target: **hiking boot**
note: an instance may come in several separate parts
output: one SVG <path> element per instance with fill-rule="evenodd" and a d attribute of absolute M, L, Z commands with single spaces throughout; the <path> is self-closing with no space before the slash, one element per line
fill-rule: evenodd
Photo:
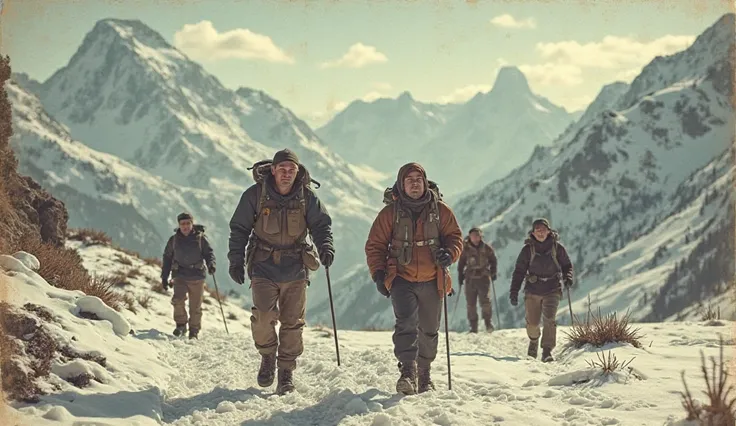
<path fill-rule="evenodd" d="M 416 361 L 412 361 L 411 363 L 403 364 L 399 361 L 398 365 L 401 375 L 396 384 L 396 391 L 408 395 L 412 395 L 416 393 L 417 387 L 417 366 Z"/>
<path fill-rule="evenodd" d="M 477 321 L 471 321 L 470 324 L 470 333 L 477 333 L 478 331 L 478 326 Z"/>
<path fill-rule="evenodd" d="M 189 339 L 193 339 L 198 338 L 199 329 L 195 328 L 191 328 L 189 331 Z"/>
<path fill-rule="evenodd" d="M 542 361 L 545 362 L 549 362 L 554 361 L 554 359 L 551 354 L 551 349 L 547 348 L 543 348 L 542 355 Z"/>
<path fill-rule="evenodd" d="M 173 332 L 174 336 L 178 337 L 183 335 L 187 330 L 187 325 L 177 325 L 174 331 Z"/>
<path fill-rule="evenodd" d="M 492 324 L 490 319 L 486 319 L 485 322 L 485 326 L 486 330 L 488 333 L 492 333 L 494 330 L 494 328 Z"/>
<path fill-rule="evenodd" d="M 535 358 L 537 357 L 539 344 L 539 339 L 530 339 L 530 340 L 528 348 L 528 356 Z"/>
<path fill-rule="evenodd" d="M 418 379 L 418 393 L 423 393 L 430 390 L 434 391 L 435 387 L 431 379 L 430 374 L 430 366 L 425 367 L 418 367 L 417 371 Z"/>
<path fill-rule="evenodd" d="M 267 387 L 271 385 L 274 380 L 276 360 L 276 354 L 262 355 L 261 365 L 258 374 L 257 379 L 259 386 L 263 387 Z"/>
<path fill-rule="evenodd" d="M 282 369 L 278 369 L 278 384 L 275 392 L 279 395 L 283 395 L 290 392 L 293 392 L 295 388 L 292 381 L 292 370 Z"/>

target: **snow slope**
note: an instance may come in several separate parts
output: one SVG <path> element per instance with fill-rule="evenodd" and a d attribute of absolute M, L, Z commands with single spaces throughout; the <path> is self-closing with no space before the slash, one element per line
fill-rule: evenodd
<path fill-rule="evenodd" d="M 152 213 L 138 212 L 163 239 L 170 235 L 181 203 L 170 205 L 164 210 L 159 209 L 169 197 L 186 197 L 186 206 L 213 237 L 219 265 L 226 265 L 228 222 L 243 191 L 253 183 L 248 167 L 257 161 L 271 158 L 276 150 L 287 147 L 294 150 L 322 187 L 316 190 L 333 218 L 337 260 L 332 271 L 336 276 L 362 259 L 362 249 L 350 242 L 366 232 L 383 196 L 373 179 L 363 179 L 347 162 L 324 146 L 309 127 L 289 110 L 263 92 L 247 88 L 231 91 L 196 63 L 168 44 L 159 34 L 138 20 L 103 19 L 94 26 L 68 64 L 55 73 L 37 89 L 42 106 L 48 116 L 65 128 L 67 132 L 57 132 L 55 139 L 70 137 L 97 152 L 110 154 L 165 183 L 163 190 L 172 193 L 153 202 L 145 198 L 130 203 L 156 210 Z M 77 221 L 92 223 L 93 200 L 85 199 L 87 216 Z M 62 177 L 70 166 L 58 160 L 52 172 Z M 225 286 L 233 285 L 225 268 L 220 267 L 217 274 Z M 24 133 L 16 145 L 32 145 L 37 137 Z M 117 236 L 118 230 L 112 223 L 98 223 L 101 229 Z M 316 274 L 312 288 L 325 288 L 324 274 Z M 161 251 L 161 247 L 151 240 L 152 250 Z M 86 158 L 75 158 L 71 163 L 86 162 Z M 106 205 L 99 208 L 109 211 L 114 206 Z"/>
<path fill-rule="evenodd" d="M 638 102 L 625 109 L 593 113 L 601 104 L 617 105 L 616 96 L 600 96 L 587 115 L 589 121 L 575 124 L 580 129 L 555 142 L 555 147 L 537 147 L 527 162 L 504 178 L 450 202 L 463 230 L 479 225 L 496 250 L 500 268 L 495 286 L 502 327 L 524 326 L 523 312 L 512 309 L 507 300 L 514 264 L 534 217 L 548 217 L 561 236 L 575 267 L 576 287 L 571 295 L 573 310 L 586 313 L 589 294 L 594 309 L 624 313 L 630 308 L 635 319 L 698 318 L 697 310 L 712 298 L 719 298 L 723 317 L 736 318 L 735 306 L 720 296 L 734 275 L 733 238 L 729 237 L 734 221 L 734 160 L 729 149 L 734 138 L 731 77 L 724 44 L 733 43 L 733 15 L 727 15 L 701 35 L 690 48 L 665 60 L 672 69 L 646 67 L 637 81 L 676 81 L 671 85 L 651 92 L 640 93 Z M 376 291 L 365 266 L 338 284 L 351 290 L 338 298 L 338 323 L 355 329 L 392 326 L 392 305 Z M 681 71 L 680 61 L 701 63 L 702 75 L 681 74 L 685 80 L 674 80 L 672 74 Z M 458 313 L 451 317 L 451 328 L 467 329 L 464 294 L 460 295 Z M 671 279 L 677 265 L 690 259 L 692 266 L 700 262 L 717 267 L 718 273 L 709 273 L 697 265 Z M 569 321 L 567 302 L 559 305 L 558 322 Z M 322 302 L 317 319 L 327 322 L 327 303 Z M 631 98 L 636 85 L 618 99 Z"/>
<path fill-rule="evenodd" d="M 642 424 L 687 425 L 677 392 L 683 390 L 679 372 L 684 371 L 687 382 L 696 397 L 704 386 L 699 370 L 701 349 L 707 357 L 717 356 L 719 335 L 726 343 L 725 351 L 734 350 L 733 321 L 712 325 L 697 322 L 641 325 L 642 348 L 619 344 L 575 349 L 565 346 L 565 327 L 558 327 L 557 362 L 546 364 L 524 357 L 527 339 L 523 329 L 503 330 L 490 335 L 450 334 L 452 389 L 448 391 L 446 353 L 442 335 L 432 373 L 437 391 L 415 396 L 398 396 L 393 389 L 398 376 L 389 332 L 338 331 L 341 365 L 337 367 L 332 332 L 318 325 L 305 327 L 305 350 L 295 373 L 296 392 L 282 397 L 271 394 L 275 388 L 258 388 L 255 376 L 260 361 L 247 326 L 248 312 L 226 301 L 224 307 L 228 320 L 229 335 L 225 333 L 216 304 L 206 303 L 200 340 L 191 341 L 172 337 L 171 307 L 166 296 L 154 293 L 149 307 L 134 314 L 126 309 L 121 314 L 134 333 L 126 335 L 115 334 L 112 322 L 81 319 L 74 308 L 86 299 L 82 294 L 53 288 L 29 268 L 35 258 L 20 254 L 0 257 L 0 275 L 9 281 L 9 301 L 17 306 L 29 301 L 48 308 L 56 319 L 44 326 L 56 337 L 82 351 L 92 351 L 107 358 L 107 367 L 79 359 L 69 363 L 56 362 L 46 385 L 59 385 L 35 404 L 12 402 L 8 417 L 17 424 L 194 425 L 308 424 L 333 425 L 507 424 L 512 425 Z M 114 258 L 126 255 L 102 246 L 81 247 L 77 242 L 70 243 L 79 249 L 88 270 L 97 271 L 124 268 Z M 620 361 L 632 360 L 631 369 L 605 376 L 586 362 L 597 360 L 597 353 L 610 351 Z M 141 268 L 142 279 L 134 279 L 126 290 L 141 296 L 149 291 L 145 278 L 155 278 L 155 272 L 132 258 L 130 268 Z M 86 370 L 98 378 L 87 387 L 76 388 L 61 378 Z"/>

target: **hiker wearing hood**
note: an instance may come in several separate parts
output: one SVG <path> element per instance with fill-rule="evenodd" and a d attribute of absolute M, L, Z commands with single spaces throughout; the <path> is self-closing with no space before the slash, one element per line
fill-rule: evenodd
<path fill-rule="evenodd" d="M 257 376 L 258 386 L 267 387 L 273 384 L 276 366 L 278 370 L 277 394 L 282 395 L 294 390 L 292 375 L 297 365 L 297 359 L 303 352 L 302 330 L 305 324 L 306 290 L 309 283 L 309 273 L 318 269 L 320 264 L 330 268 L 335 256 L 330 216 L 325 207 L 309 185 L 312 179 L 293 151 L 285 149 L 275 153 L 273 160 L 256 163 L 253 168 L 254 184 L 244 192 L 231 218 L 228 259 L 230 263 L 229 272 L 232 279 L 242 286 L 247 276 L 250 280 L 253 303 L 251 321 L 251 330 L 255 346 L 261 356 L 261 364 Z M 278 336 L 275 327 L 280 322 Z M 314 244 L 307 241 L 308 234 Z"/>
<path fill-rule="evenodd" d="M 400 377 L 396 385 L 397 392 L 408 394 L 419 393 L 435 389 L 430 377 L 430 366 L 436 357 L 443 298 L 453 292 L 451 278 L 447 268 L 458 259 L 462 251 L 462 233 L 453 211 L 441 199 L 441 195 L 433 182 L 429 181 L 422 166 L 416 163 L 408 163 L 399 170 L 395 184 L 384 192 L 385 206 L 378 214 L 370 229 L 365 249 L 370 274 L 380 293 L 391 299 L 395 316 L 394 353 L 399 362 Z"/>
<path fill-rule="evenodd" d="M 480 302 L 482 315 L 487 332 L 493 332 L 492 317 L 492 307 L 489 295 L 491 280 L 495 281 L 497 273 L 497 260 L 493 248 L 483 240 L 482 231 L 475 226 L 470 231 L 464 242 L 463 252 L 458 262 L 458 281 L 461 289 L 465 283 L 465 293 L 467 305 L 467 316 L 470 326 L 470 333 L 478 333 L 478 322 L 477 303 Z"/>
<path fill-rule="evenodd" d="M 174 320 L 176 324 L 174 335 L 179 336 L 187 331 L 187 321 L 189 328 L 189 339 L 197 338 L 201 325 L 203 295 L 205 284 L 206 272 L 214 275 L 216 268 L 214 252 L 207 238 L 204 234 L 204 225 L 194 225 L 192 214 L 186 213 L 180 213 L 177 218 L 179 226 L 175 230 L 175 234 L 169 238 L 164 250 L 162 266 L 162 284 L 164 291 L 168 290 L 170 273 L 173 280 L 174 293 L 171 302 L 174 308 Z M 189 319 L 184 304 L 189 297 Z"/>
<path fill-rule="evenodd" d="M 515 307 L 518 303 L 518 295 L 522 282 L 524 282 L 524 299 L 526 314 L 526 329 L 529 340 L 528 355 L 536 359 L 539 344 L 540 330 L 540 322 L 543 318 L 543 330 L 541 334 L 542 362 L 554 361 L 551 352 L 556 345 L 556 315 L 562 294 L 562 285 L 569 289 L 573 284 L 573 266 L 565 248 L 559 241 L 559 234 L 550 228 L 548 219 L 540 218 L 533 222 L 531 231 L 517 259 L 510 290 L 510 301 Z"/>

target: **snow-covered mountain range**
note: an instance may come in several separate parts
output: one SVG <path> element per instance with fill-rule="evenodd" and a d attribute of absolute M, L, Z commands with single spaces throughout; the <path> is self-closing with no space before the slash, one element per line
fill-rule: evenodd
<path fill-rule="evenodd" d="M 253 183 L 248 167 L 259 160 L 271 158 L 277 149 L 293 149 L 321 186 L 316 192 L 332 214 L 337 253 L 332 275 L 339 277 L 343 270 L 363 261 L 363 250 L 352 241 L 363 238 L 382 198 L 379 185 L 356 174 L 350 164 L 324 146 L 310 128 L 288 109 L 261 91 L 243 87 L 233 92 L 181 52 L 168 44 L 160 35 L 140 21 L 109 19 L 98 21 L 67 65 L 41 84 L 25 76 L 14 76 L 14 107 L 19 113 L 14 118 L 16 133 L 13 145 L 18 147 L 22 173 L 30 174 L 66 195 L 73 213 L 72 224 L 90 224 L 106 231 L 122 242 L 139 241 L 137 247 L 160 254 L 163 239 L 172 233 L 177 212 L 189 209 L 198 221 L 206 226 L 220 264 L 218 275 L 221 282 L 229 282 L 226 257 L 229 220 L 243 190 Z M 313 288 L 325 285 L 323 271 L 313 276 Z M 325 293 L 315 289 L 314 301 Z"/>
<path fill-rule="evenodd" d="M 479 93 L 465 103 L 444 105 L 418 102 L 406 91 L 395 99 L 382 98 L 369 103 L 359 100 L 352 103 L 316 132 L 334 150 L 355 163 L 364 163 L 384 173 L 394 174 L 402 164 L 417 160 L 426 167 L 432 179 L 438 182 L 445 195 L 454 195 L 477 188 L 478 182 L 486 183 L 504 176 L 527 159 L 537 145 L 550 146 L 556 137 L 572 123 L 577 114 L 572 114 L 543 97 L 533 93 L 523 73 L 516 66 L 504 66 L 499 71 L 492 89 L 486 93 Z"/>
<path fill-rule="evenodd" d="M 577 285 L 572 293 L 573 311 L 584 315 L 589 295 L 593 309 L 624 312 L 630 308 L 634 319 L 692 318 L 698 315 L 697 306 L 721 302 L 724 315 L 734 315 L 734 301 L 726 292 L 734 274 L 733 242 L 734 216 L 734 112 L 732 108 L 734 60 L 734 14 L 727 14 L 700 35 L 689 48 L 673 55 L 655 58 L 629 86 L 613 85 L 602 91 L 600 103 L 613 108 L 592 106 L 568 132 L 550 148 L 538 148 L 521 168 L 451 204 L 464 230 L 479 225 L 496 250 L 499 262 L 499 275 L 496 287 L 504 327 L 523 326 L 523 309 L 512 309 L 507 301 L 512 269 L 534 217 L 542 216 L 549 218 L 574 262 Z M 364 269 L 343 284 L 352 288 L 338 299 L 341 325 L 386 327 L 392 324 L 391 304 L 376 292 Z M 464 300 L 453 321 L 454 326 L 465 326 Z M 558 321 L 569 321 L 567 302 L 560 305 Z"/>

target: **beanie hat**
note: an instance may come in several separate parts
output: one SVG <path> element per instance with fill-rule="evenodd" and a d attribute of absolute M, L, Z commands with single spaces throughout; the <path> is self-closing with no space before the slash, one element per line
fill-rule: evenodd
<path fill-rule="evenodd" d="M 552 229 L 551 228 L 549 221 L 545 218 L 539 218 L 535 220 L 534 221 L 532 225 L 532 229 L 538 225 L 543 225 L 547 227 L 548 229 Z"/>
<path fill-rule="evenodd" d="M 193 220 L 193 216 L 190 214 L 186 212 L 182 212 L 184 213 L 180 213 L 177 217 L 177 222 L 179 222 L 183 220 Z"/>
<path fill-rule="evenodd" d="M 478 234 L 482 236 L 482 234 L 483 234 L 481 229 L 477 227 L 474 227 L 470 229 L 469 234 L 472 234 L 473 232 L 477 232 Z"/>
<path fill-rule="evenodd" d="M 299 165 L 299 160 L 295 153 L 287 148 L 277 152 L 275 154 L 272 161 L 272 165 L 275 166 L 280 163 L 286 161 L 291 161 Z"/>

